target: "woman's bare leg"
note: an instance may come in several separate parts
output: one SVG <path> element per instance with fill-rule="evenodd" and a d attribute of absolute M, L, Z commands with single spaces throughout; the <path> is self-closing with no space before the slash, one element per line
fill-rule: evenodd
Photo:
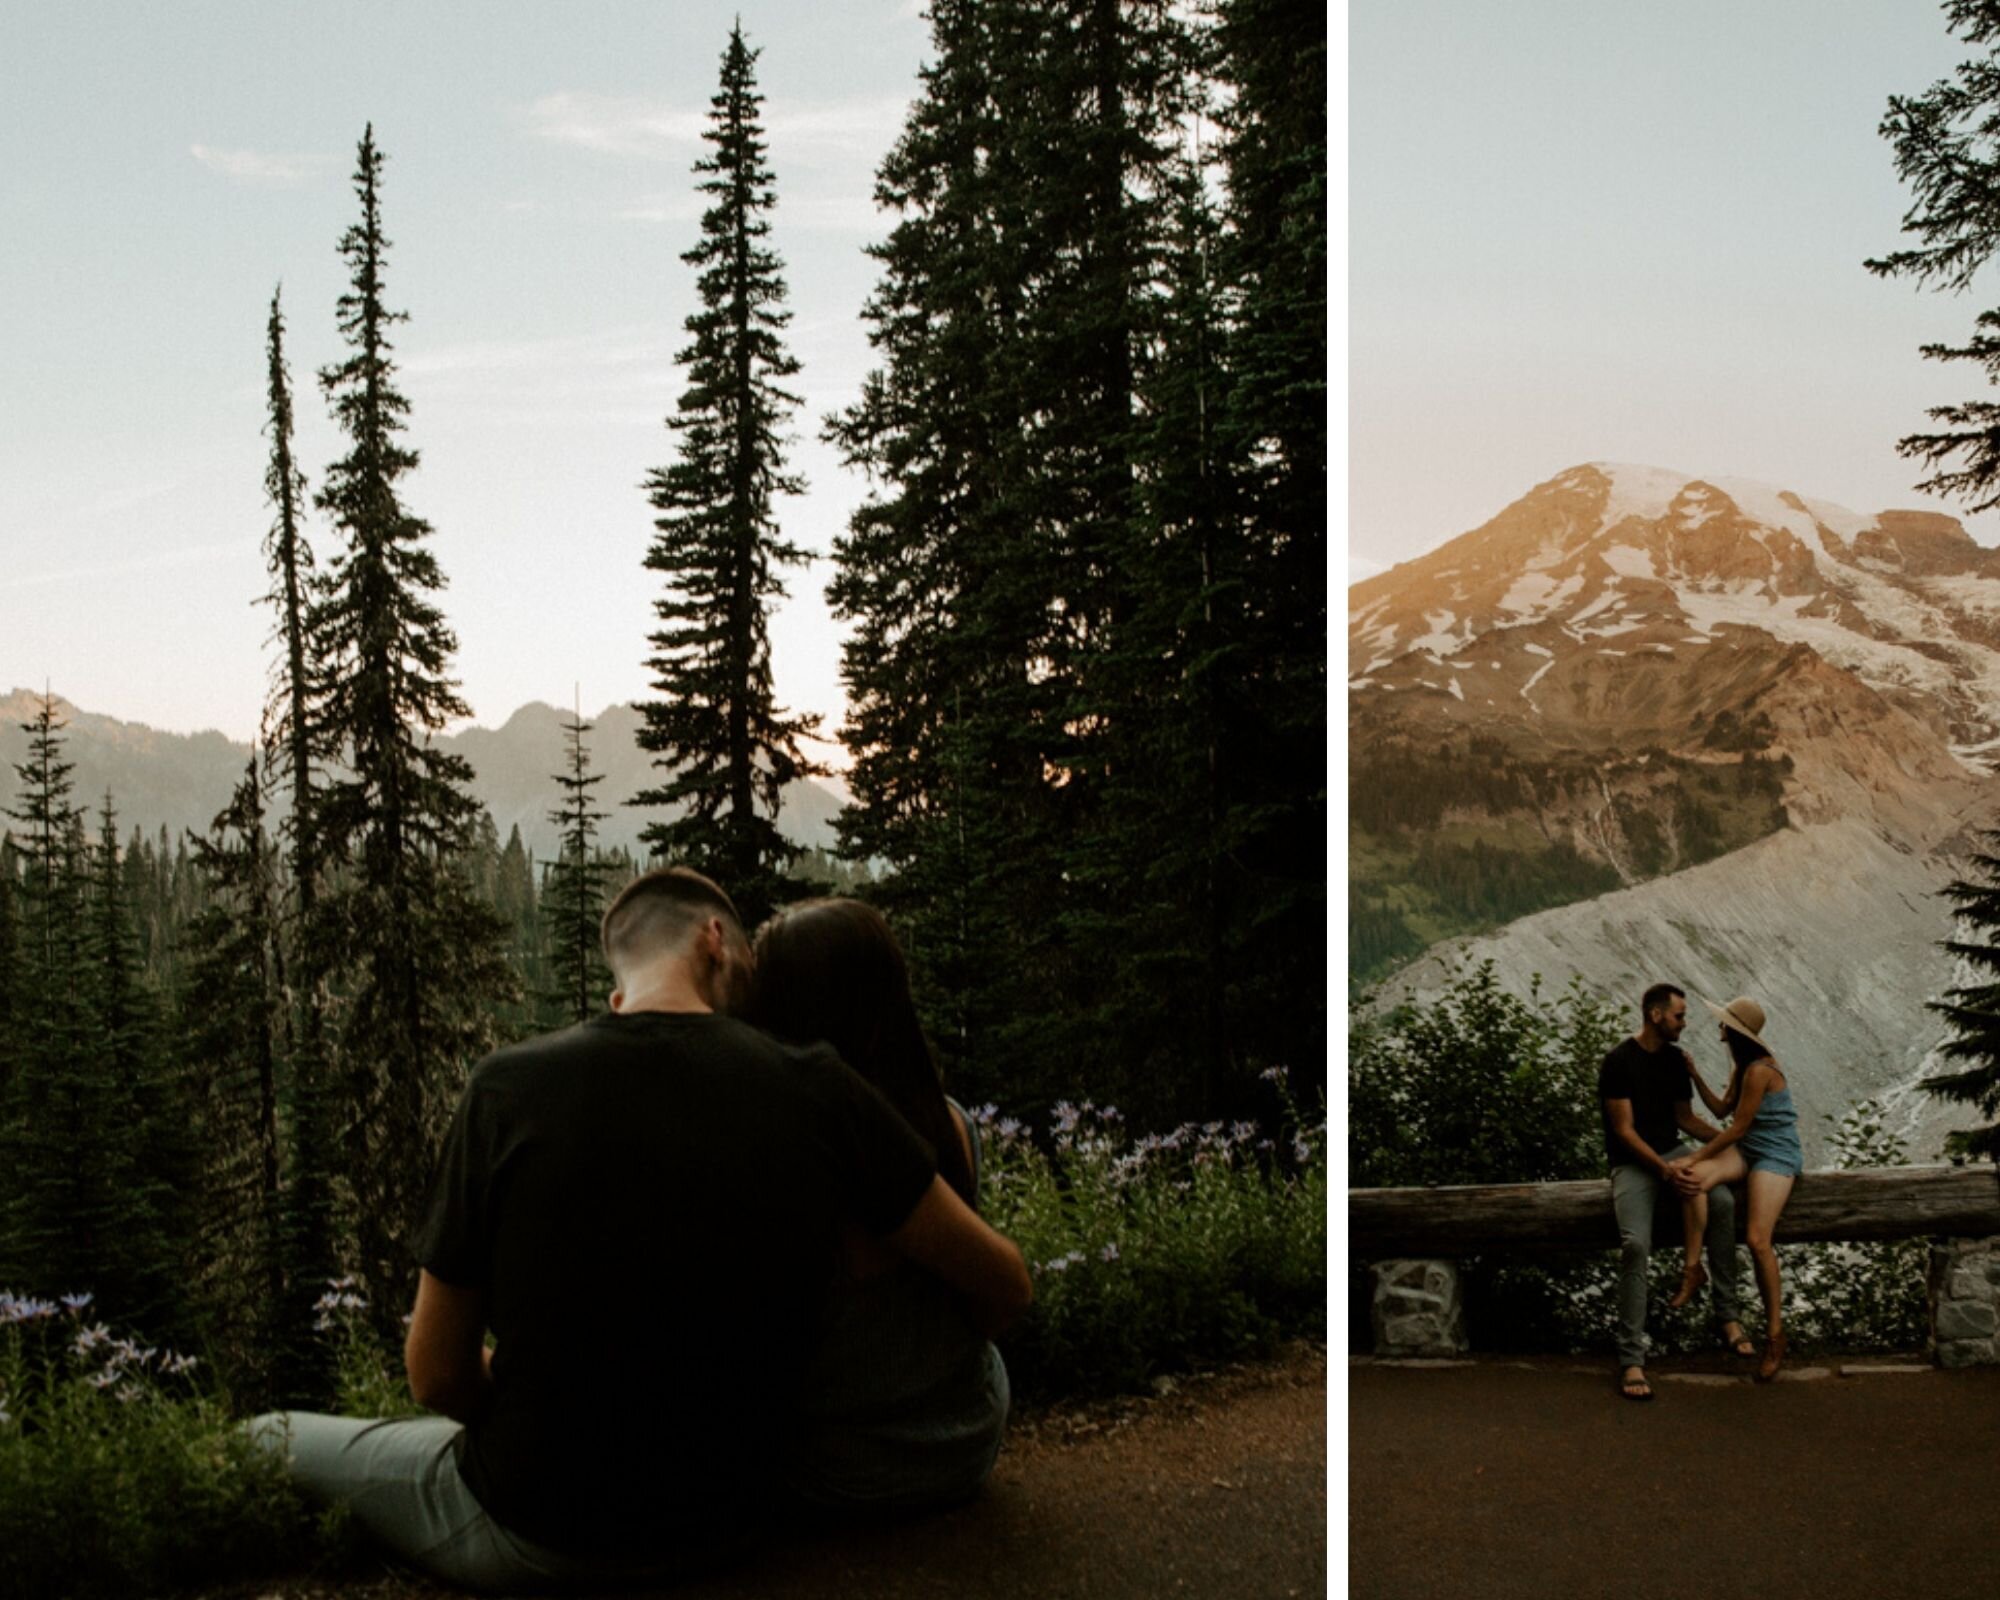
<path fill-rule="evenodd" d="M 1703 1192 L 1680 1198 L 1684 1227 L 1684 1269 L 1680 1288 L 1668 1302 L 1669 1309 L 1677 1309 L 1686 1304 L 1706 1281 L 1707 1275 L 1701 1260 L 1708 1215 L 1707 1193 Z"/>
<path fill-rule="evenodd" d="M 1773 1242 L 1773 1231 L 1794 1184 L 1793 1176 L 1765 1171 L 1749 1173 L 1747 1186 L 1748 1208 L 1746 1239 L 1752 1255 L 1759 1289 L 1764 1301 L 1767 1321 L 1767 1338 L 1776 1339 L 1782 1331 L 1780 1266 Z"/>
<path fill-rule="evenodd" d="M 1711 1158 L 1695 1163 L 1691 1170 L 1701 1185 L 1704 1202 L 1709 1191 L 1720 1185 L 1738 1182 L 1747 1176 L 1747 1166 L 1739 1150 L 1733 1144 Z M 1725 1325 L 1724 1334 L 1737 1354 L 1744 1356 L 1754 1354 L 1754 1350 L 1745 1350 L 1741 1347 L 1750 1342 L 1739 1322 Z"/>

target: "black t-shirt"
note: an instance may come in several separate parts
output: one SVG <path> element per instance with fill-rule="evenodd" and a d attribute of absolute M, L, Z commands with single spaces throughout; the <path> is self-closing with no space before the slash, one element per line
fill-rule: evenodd
<path fill-rule="evenodd" d="M 791 1048 L 734 1019 L 710 1014 L 615 1013 L 495 1052 L 476 1067 L 443 1149 L 419 1246 L 419 1262 L 439 1280 L 486 1290 L 496 1398 L 461 1442 L 460 1473 L 496 1520 L 524 1537 L 575 1555 L 668 1556 L 738 1529 L 753 1507 L 775 1430 L 789 1423 L 795 1385 L 833 1269 L 844 1218 L 878 1235 L 895 1230 L 912 1212 L 936 1172 L 933 1153 L 878 1093 L 826 1047 Z"/>
<path fill-rule="evenodd" d="M 1628 1038 L 1606 1056 L 1600 1068 L 1598 1090 L 1601 1103 L 1618 1097 L 1631 1100 L 1635 1130 L 1643 1141 L 1660 1154 L 1673 1149 L 1681 1138 L 1675 1118 L 1676 1104 L 1694 1098 L 1687 1057 L 1677 1045 L 1665 1044 L 1657 1051 L 1649 1051 L 1635 1038 Z M 1613 1133 L 1607 1108 L 1603 1111 L 1606 1151 L 1611 1165 L 1638 1164 L 1639 1157 Z"/>

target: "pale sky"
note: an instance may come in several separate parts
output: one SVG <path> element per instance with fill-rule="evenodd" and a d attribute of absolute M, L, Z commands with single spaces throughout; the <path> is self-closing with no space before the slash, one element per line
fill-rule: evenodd
<path fill-rule="evenodd" d="M 87 709 L 171 730 L 253 735 L 263 691 L 269 611 L 250 604 L 264 589 L 264 327 L 271 290 L 283 280 L 300 461 L 314 490 L 341 447 L 314 376 L 345 353 L 334 324 L 356 143 L 371 119 L 385 157 L 389 303 L 412 316 L 396 335 L 419 470 L 404 482 L 407 506 L 433 524 L 463 690 L 478 720 L 492 725 L 529 699 L 594 708 L 649 693 L 642 664 L 659 580 L 640 566 L 653 527 L 640 480 L 666 461 L 694 275 L 678 256 L 694 242 L 700 209 L 691 168 L 731 22 L 740 14 L 757 66 L 778 197 L 772 242 L 786 264 L 803 407 L 790 460 L 809 492 L 779 508 L 786 534 L 825 555 L 865 488 L 817 439 L 824 414 L 851 401 L 872 361 L 858 312 L 878 273 L 862 249 L 888 232 L 872 203 L 873 171 L 897 134 L 929 45 L 915 0 L 592 0 L 592 4 L 193 1 L 170 6 L 7 0 L 0 115 L 9 157 L 0 172 L 7 238 L 0 274 L 0 690 L 44 685 Z M 822 599 L 829 562 L 790 574 L 793 597 L 772 625 L 779 697 L 839 722 L 838 633 Z M 333 535 L 315 512 L 313 544 L 329 553 Z"/>
<path fill-rule="evenodd" d="M 1934 0 L 1691 0 L 1645 5 L 1582 0 L 1354 0 L 1349 12 L 1349 582 L 1421 553 L 1485 521 L 1538 483 L 1577 463 L 1606 459 L 1760 480 L 1866 513 L 1897 506 L 1960 511 L 1914 493 L 1922 468 L 1895 455 L 1895 440 L 1926 426 L 1925 407 L 1984 395 L 1978 369 L 1922 361 L 1920 343 L 1964 340 L 1978 311 L 2000 303 L 2000 271 L 1989 267 L 1962 298 L 1870 276 L 1860 262 L 1900 247 L 1907 199 L 1877 128 L 1891 93 L 1918 94 L 1965 55 Z M 1982 544 L 2000 544 L 2000 515 L 1966 521 Z"/>

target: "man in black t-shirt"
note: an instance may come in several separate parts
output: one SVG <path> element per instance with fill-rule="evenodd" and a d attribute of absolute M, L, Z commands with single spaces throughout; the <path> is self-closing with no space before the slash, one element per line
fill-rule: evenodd
<path fill-rule="evenodd" d="M 1663 1202 L 1678 1207 L 1680 1199 L 1669 1168 L 1684 1132 L 1706 1141 L 1718 1131 L 1694 1113 L 1691 1063 L 1676 1042 L 1684 1030 L 1687 1010 L 1684 991 L 1664 982 L 1648 989 L 1642 999 L 1642 1028 L 1608 1054 L 1600 1067 L 1598 1088 L 1620 1241 L 1618 1358 L 1621 1368 L 1621 1393 L 1633 1400 L 1652 1398 L 1645 1372 L 1647 1276 L 1656 1207 Z M 1714 1317 L 1730 1347 L 1755 1353 L 1737 1318 L 1734 1200 L 1726 1185 L 1710 1191 L 1706 1243 Z"/>
<path fill-rule="evenodd" d="M 699 874 L 671 867 L 638 878 L 606 913 L 603 942 L 617 985 L 608 1015 L 495 1052 L 476 1067 L 445 1144 L 419 1244 L 421 1275 L 405 1353 L 414 1398 L 442 1416 L 370 1423 L 298 1413 L 256 1419 L 255 1436 L 288 1447 L 293 1478 L 317 1498 L 349 1500 L 363 1523 L 400 1554 L 448 1582 L 501 1592 L 608 1579 L 669 1577 L 723 1553 L 757 1526 L 776 1434 L 790 1423 L 801 1359 L 848 1219 L 959 1289 L 973 1321 L 991 1333 L 1023 1311 L 1033 1293 L 1019 1249 L 985 1224 L 937 1177 L 933 1153 L 877 1092 L 825 1047 L 791 1049 L 725 1014 L 749 973 L 749 947 L 728 897 Z"/>

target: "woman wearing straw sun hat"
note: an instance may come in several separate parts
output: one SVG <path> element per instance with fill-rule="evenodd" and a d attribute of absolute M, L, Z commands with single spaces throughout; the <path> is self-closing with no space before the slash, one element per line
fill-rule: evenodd
<path fill-rule="evenodd" d="M 1711 1093 L 1697 1070 L 1693 1080 L 1713 1115 L 1732 1117 L 1728 1126 L 1699 1150 L 1674 1162 L 1677 1186 L 1705 1212 L 1707 1192 L 1719 1184 L 1745 1180 L 1748 1200 L 1745 1232 L 1767 1316 L 1767 1343 L 1756 1377 L 1769 1382 L 1779 1371 L 1786 1350 L 1781 1311 L 1779 1263 L 1772 1240 L 1774 1228 L 1804 1163 L 1796 1112 L 1786 1077 L 1760 1035 L 1768 1021 L 1763 1007 L 1746 995 L 1721 1006 L 1702 1000 L 1719 1021 L 1720 1035 L 1733 1063 L 1726 1092 L 1720 1098 Z"/>

